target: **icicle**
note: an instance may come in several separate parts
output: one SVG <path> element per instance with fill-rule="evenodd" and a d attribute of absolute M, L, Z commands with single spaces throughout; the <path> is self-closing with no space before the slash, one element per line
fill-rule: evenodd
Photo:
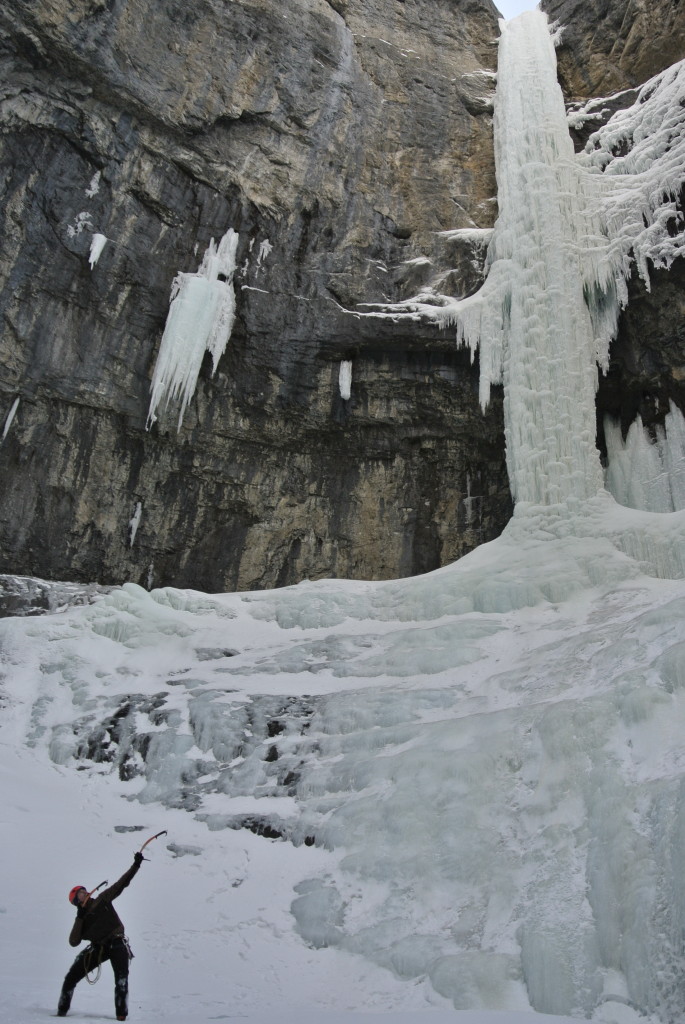
<path fill-rule="evenodd" d="M 350 399 L 351 394 L 352 374 L 352 361 L 343 361 L 340 363 L 339 376 L 339 386 L 341 398 L 346 401 Z"/>
<path fill-rule="evenodd" d="M 102 234 L 97 233 L 92 235 L 92 240 L 90 249 L 89 258 L 90 266 L 92 270 L 98 261 L 108 239 Z"/>
<path fill-rule="evenodd" d="M 421 294 L 403 303 L 377 307 L 377 316 L 425 318 L 456 327 L 457 343 L 480 351 L 480 399 L 483 409 L 489 404 L 491 385 L 504 383 L 507 462 L 514 501 L 548 505 L 593 496 L 602 486 L 602 473 L 595 445 L 594 402 L 599 366 L 606 372 L 621 307 L 627 303 L 627 279 L 634 261 L 648 286 L 648 261 L 667 268 L 676 256 L 685 254 L 685 232 L 676 199 L 685 181 L 685 62 L 675 65 L 645 84 L 632 107 L 618 113 L 589 139 L 586 153 L 576 156 L 569 136 L 563 98 L 556 76 L 556 58 L 546 16 L 539 9 L 502 23 L 494 117 L 499 214 L 486 257 L 487 277 L 480 291 L 463 300 L 446 300 L 438 311 L 433 297 Z"/>
<path fill-rule="evenodd" d="M 4 441 L 8 434 L 19 405 L 20 397 L 18 396 L 14 401 L 9 411 L 5 421 L 2 437 L 0 440 L 0 444 Z"/>
<path fill-rule="evenodd" d="M 658 267 L 669 267 L 676 257 L 685 253 L 685 235 L 682 212 L 678 211 L 677 200 L 685 178 L 685 61 L 680 61 L 642 86 L 633 105 L 618 112 L 588 140 L 584 153 L 578 158 L 581 166 L 596 174 L 593 182 L 599 198 L 600 214 L 610 242 L 604 262 L 613 276 L 626 276 L 632 264 L 631 252 L 639 273 L 649 287 L 648 260 Z"/>
<path fill-rule="evenodd" d="M 263 262 L 269 255 L 273 249 L 273 247 L 267 238 L 260 243 L 257 261 L 257 268 L 261 267 Z"/>
<path fill-rule="evenodd" d="M 93 176 L 85 193 L 86 197 L 91 198 L 98 194 L 100 186 L 101 171 L 97 171 Z"/>
<path fill-rule="evenodd" d="M 467 473 L 466 479 L 467 495 L 463 500 L 467 525 L 471 525 L 473 518 L 473 506 L 474 500 L 471 495 L 471 481 L 470 474 Z"/>
<path fill-rule="evenodd" d="M 619 423 L 609 417 L 605 418 L 604 426 L 608 461 L 606 473 L 606 486 L 618 503 L 631 508 L 660 513 L 667 513 L 685 508 L 685 419 L 677 406 L 672 403 L 663 425 L 656 430 L 656 440 L 652 439 L 639 416 L 631 426 L 624 442 Z"/>
<path fill-rule="evenodd" d="M 75 217 L 73 225 L 71 224 L 67 226 L 67 233 L 68 237 L 73 238 L 79 235 L 85 230 L 93 231 L 93 226 L 91 214 L 86 211 L 82 211 Z"/>
<path fill-rule="evenodd" d="M 142 516 L 142 502 L 137 502 L 134 514 L 129 522 L 130 537 L 129 546 L 132 547 L 135 541 L 137 532 Z"/>
<path fill-rule="evenodd" d="M 212 354 L 213 374 L 231 336 L 235 313 L 235 298 L 233 279 L 236 268 L 236 255 L 239 237 L 233 229 L 229 229 L 217 246 L 212 238 L 197 273 L 181 273 L 175 279 L 172 286 L 170 307 L 152 379 L 150 404 L 147 426 L 155 422 L 157 409 L 162 401 L 168 406 L 170 401 L 180 399 L 181 405 L 178 422 L 179 431 L 185 410 L 195 390 L 205 350 Z"/>

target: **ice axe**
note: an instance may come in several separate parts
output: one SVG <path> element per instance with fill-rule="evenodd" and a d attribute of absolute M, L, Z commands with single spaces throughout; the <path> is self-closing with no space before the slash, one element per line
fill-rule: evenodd
<path fill-rule="evenodd" d="M 88 893 L 89 900 L 93 895 L 95 893 L 102 888 L 108 884 L 107 880 L 104 880 L 92 890 Z"/>
<path fill-rule="evenodd" d="M 166 830 L 163 830 L 152 836 L 145 841 L 141 847 L 139 852 L 141 855 L 147 846 L 154 840 L 164 835 L 168 835 Z"/>

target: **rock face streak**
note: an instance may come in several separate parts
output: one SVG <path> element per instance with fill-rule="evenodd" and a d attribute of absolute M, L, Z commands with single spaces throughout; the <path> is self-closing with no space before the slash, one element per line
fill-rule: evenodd
<path fill-rule="evenodd" d="M 109 584 L 123 581 L 224 590 L 280 586 L 308 577 L 388 578 L 431 570 L 498 534 L 510 515 L 499 393 L 485 416 L 477 404 L 477 369 L 437 327 L 364 317 L 364 304 L 407 299 L 429 279 L 450 295 L 467 295 L 479 285 L 483 246 L 449 231 L 492 226 L 496 212 L 491 113 L 497 55 L 497 8 L 488 0 L 211 0 L 5 0 L 1 3 L 0 165 L 0 571 Z M 545 10 L 570 25 L 560 52 L 560 70 L 569 100 L 632 87 L 683 55 L 680 5 L 660 0 L 618 0 L 598 6 L 546 0 Z M 231 229 L 238 233 L 235 324 L 214 376 L 208 354 L 179 431 L 173 403 L 146 431 L 151 381 L 176 274 L 196 272 L 212 238 L 217 242 Z M 624 317 L 603 405 L 629 420 L 646 394 L 682 399 L 685 327 L 680 270 L 675 266 L 647 295 L 639 289 Z M 663 25 L 666 43 L 640 43 L 633 26 L 638 16 Z"/>

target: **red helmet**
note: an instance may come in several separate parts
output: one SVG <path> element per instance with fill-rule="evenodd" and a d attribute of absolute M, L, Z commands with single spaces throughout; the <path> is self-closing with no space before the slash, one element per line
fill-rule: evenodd
<path fill-rule="evenodd" d="M 83 885 L 77 885 L 72 888 L 69 893 L 69 902 L 74 905 L 76 904 L 76 898 L 77 894 L 81 891 L 87 891 Z"/>

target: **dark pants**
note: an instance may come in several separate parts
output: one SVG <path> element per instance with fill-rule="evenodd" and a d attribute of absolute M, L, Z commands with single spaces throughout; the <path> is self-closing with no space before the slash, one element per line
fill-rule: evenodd
<path fill-rule="evenodd" d="M 80 952 L 65 977 L 58 1004 L 58 1015 L 67 1015 L 75 987 L 86 975 L 95 971 L 99 963 L 111 961 L 115 982 L 115 1012 L 118 1017 L 127 1017 L 129 954 L 128 946 L 122 937 L 118 936 L 101 945 L 93 945 Z"/>

